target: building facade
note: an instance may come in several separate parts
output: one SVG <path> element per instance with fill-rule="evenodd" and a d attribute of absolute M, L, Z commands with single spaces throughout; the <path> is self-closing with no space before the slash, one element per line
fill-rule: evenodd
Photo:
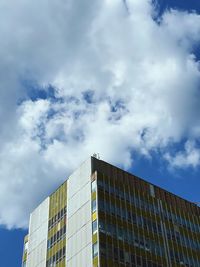
<path fill-rule="evenodd" d="M 200 267 L 200 208 L 196 205 L 120 169 L 96 158 L 92 157 L 85 162 L 51 195 L 44 200 L 33 212 L 30 217 L 29 232 L 24 241 L 23 266 L 30 267 L 113 267 L 176 267 L 180 266 Z"/>

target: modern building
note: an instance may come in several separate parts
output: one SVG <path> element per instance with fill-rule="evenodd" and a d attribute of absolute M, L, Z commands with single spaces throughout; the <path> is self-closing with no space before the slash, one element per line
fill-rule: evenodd
<path fill-rule="evenodd" d="M 25 238 L 23 261 L 23 266 L 32 267 L 113 267 L 179 267 L 177 266 L 200 267 L 200 208 L 196 205 L 129 173 L 92 156 L 80 166 L 55 192 L 44 200 L 32 213 L 30 217 L 29 233 Z"/>

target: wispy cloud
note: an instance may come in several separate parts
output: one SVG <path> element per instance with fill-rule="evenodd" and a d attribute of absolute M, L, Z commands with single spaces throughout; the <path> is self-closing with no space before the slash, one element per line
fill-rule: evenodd
<path fill-rule="evenodd" d="M 166 160 L 170 163 L 170 167 L 175 168 L 186 168 L 191 167 L 195 168 L 199 166 L 200 164 L 200 150 L 198 146 L 193 142 L 195 141 L 190 141 L 188 140 L 185 144 L 184 149 L 183 151 L 179 151 L 176 153 L 172 155 L 168 152 L 165 155 Z"/>

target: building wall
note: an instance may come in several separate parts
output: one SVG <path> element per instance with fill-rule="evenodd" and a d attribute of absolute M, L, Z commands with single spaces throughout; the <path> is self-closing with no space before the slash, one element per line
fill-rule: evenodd
<path fill-rule="evenodd" d="M 47 243 L 48 221 L 49 211 L 49 197 L 48 197 L 34 210 L 30 217 L 29 232 L 29 239 L 27 253 L 27 267 L 46 267 L 46 263 Z"/>
<path fill-rule="evenodd" d="M 69 178 L 67 184 L 67 241 L 67 266 L 70 267 L 80 266 L 83 267 L 92 267 L 92 238 L 91 231 L 92 233 L 91 216 L 91 158 L 90 158 L 82 164 Z"/>
<path fill-rule="evenodd" d="M 95 160 L 95 164 L 93 164 L 93 171 L 97 170 L 98 206 L 99 236 L 99 243 L 100 249 L 99 253 L 100 257 L 100 266 L 128 266 L 125 264 L 136 264 L 133 266 L 145 266 L 168 267 L 189 266 L 193 267 L 200 266 L 200 208 L 192 203 L 170 193 L 124 171 L 105 162 Z"/>

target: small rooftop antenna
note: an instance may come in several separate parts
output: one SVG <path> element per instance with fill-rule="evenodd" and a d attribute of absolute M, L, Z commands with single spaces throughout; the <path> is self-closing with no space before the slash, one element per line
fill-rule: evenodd
<path fill-rule="evenodd" d="M 100 156 L 99 153 L 95 153 L 94 152 L 93 157 L 100 160 Z"/>

